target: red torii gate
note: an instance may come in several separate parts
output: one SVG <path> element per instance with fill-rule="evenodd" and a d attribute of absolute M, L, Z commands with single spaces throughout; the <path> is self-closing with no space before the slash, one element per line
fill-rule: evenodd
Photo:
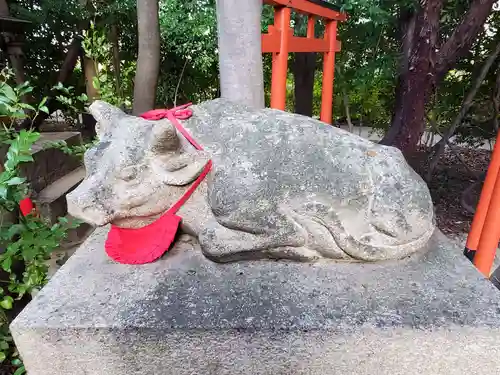
<path fill-rule="evenodd" d="M 500 135 L 500 130 L 497 135 L 496 140 L 491 159 L 481 193 L 464 251 L 464 255 L 469 258 L 483 275 L 488 278 L 500 289 L 500 266 L 490 275 L 491 269 L 493 265 L 500 238 Z"/>
<path fill-rule="evenodd" d="M 324 52 L 322 90 L 321 121 L 332 124 L 334 70 L 335 64 L 335 53 L 341 51 L 341 43 L 337 39 L 337 22 L 347 20 L 346 13 L 341 12 L 333 5 L 321 0 L 264 0 L 264 3 L 274 6 L 274 25 L 269 26 L 268 33 L 262 35 L 262 53 L 273 53 L 272 68 L 271 101 L 271 107 L 284 111 L 286 102 L 286 87 L 288 64 L 288 54 L 292 52 Z M 308 16 L 307 37 L 296 37 L 290 27 L 291 9 Z M 315 38 L 315 21 L 318 16 L 326 21 L 325 34 L 322 39 Z"/>

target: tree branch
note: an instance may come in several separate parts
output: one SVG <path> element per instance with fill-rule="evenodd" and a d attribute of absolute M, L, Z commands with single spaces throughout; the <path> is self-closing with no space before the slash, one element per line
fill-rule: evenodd
<path fill-rule="evenodd" d="M 428 168 L 427 181 L 430 181 L 433 172 L 439 160 L 440 155 L 444 152 L 446 145 L 449 144 L 449 140 L 453 135 L 458 127 L 462 122 L 465 116 L 472 105 L 477 92 L 481 86 L 491 67 L 500 53 L 500 41 L 493 52 L 489 56 L 483 65 L 479 73 L 473 82 L 472 85 L 463 102 L 460 110 L 454 121 L 442 137 L 440 144 L 431 161 Z"/>
<path fill-rule="evenodd" d="M 500 67 L 497 67 L 497 71 L 495 83 L 495 91 L 493 95 L 492 96 L 492 101 L 494 109 L 493 121 L 495 132 L 498 132 L 499 128 L 500 103 Z"/>
<path fill-rule="evenodd" d="M 56 85 L 58 82 L 65 83 L 71 77 L 80 54 L 81 44 L 81 36 L 77 34 L 74 38 L 68 49 L 65 59 L 63 62 L 57 78 Z M 39 112 L 34 119 L 26 118 L 21 124 L 21 129 L 27 129 L 32 128 L 36 130 L 39 130 L 40 125 L 49 117 L 51 113 L 58 109 L 60 105 L 54 96 L 54 92 L 52 90 L 48 97 L 46 104 L 49 110 L 49 113 Z"/>
<path fill-rule="evenodd" d="M 473 0 L 461 23 L 456 27 L 452 34 L 448 39 L 441 47 L 437 58 L 436 73 L 438 77 L 442 78 L 456 62 L 468 52 L 473 44 L 477 40 L 477 36 L 482 30 L 485 22 L 490 13 L 495 0 Z"/>

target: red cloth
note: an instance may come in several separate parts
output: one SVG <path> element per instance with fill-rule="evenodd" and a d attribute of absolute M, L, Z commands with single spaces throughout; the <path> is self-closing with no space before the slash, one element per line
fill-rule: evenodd
<path fill-rule="evenodd" d="M 129 229 L 112 226 L 110 230 L 105 244 L 105 248 L 108 256 L 119 263 L 126 264 L 143 264 L 152 262 L 160 257 L 167 251 L 174 240 L 182 218 L 176 215 L 163 215 L 156 221 L 144 227 L 137 229 Z"/>
<path fill-rule="evenodd" d="M 35 208 L 33 203 L 31 199 L 27 197 L 20 201 L 19 204 L 20 210 L 23 216 L 26 216 L 31 213 L 34 209 Z"/>
<path fill-rule="evenodd" d="M 182 219 L 175 214 L 189 198 L 210 171 L 213 162 L 208 161 L 201 174 L 178 201 L 164 214 L 156 221 L 142 228 L 134 229 L 122 228 L 112 225 L 105 244 L 105 248 L 108 255 L 114 260 L 120 263 L 127 264 L 143 264 L 152 262 L 161 257 L 164 253 L 168 251 L 175 239 L 175 237 Z M 192 116 L 192 111 L 187 108 L 191 104 L 187 104 L 170 110 L 152 110 L 140 116 L 149 120 L 156 120 L 167 118 L 171 121 L 178 131 L 198 150 L 202 150 L 202 148 L 180 124 L 178 119 L 186 119 Z"/>

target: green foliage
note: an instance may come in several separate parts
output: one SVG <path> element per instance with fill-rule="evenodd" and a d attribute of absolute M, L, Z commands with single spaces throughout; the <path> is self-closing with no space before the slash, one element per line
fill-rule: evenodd
<path fill-rule="evenodd" d="M 82 160 L 86 151 L 94 146 L 98 143 L 97 138 L 91 142 L 81 145 L 70 146 L 63 140 L 55 141 L 47 143 L 45 147 L 50 148 L 58 149 L 65 153 L 65 154 L 74 156 Z"/>
<path fill-rule="evenodd" d="M 22 375 L 26 373 L 24 366 L 19 358 L 19 354 L 16 349 L 14 345 L 13 339 L 8 329 L 8 321 L 3 310 L 0 309 L 0 363 L 4 363 L 10 360 L 10 364 L 15 368 L 13 375 Z"/>
<path fill-rule="evenodd" d="M 58 223 L 50 225 L 35 214 L 30 214 L 24 217 L 20 214 L 19 203 L 26 195 L 29 188 L 25 178 L 19 176 L 19 168 L 21 164 L 32 161 L 31 150 L 32 145 L 39 137 L 38 133 L 22 130 L 13 140 L 9 141 L 10 146 L 7 153 L 3 171 L 0 175 L 0 205 L 2 209 L 2 216 L 7 217 L 9 212 L 17 218 L 13 223 L 1 223 L 0 228 L 0 245 L 4 250 L 0 255 L 0 267 L 8 277 L 8 280 L 0 280 L 5 286 L 0 289 L 0 311 L 11 310 L 16 300 L 20 300 L 26 294 L 32 294 L 37 291 L 46 283 L 48 267 L 46 262 L 49 258 L 52 251 L 56 249 L 64 238 L 68 229 L 76 227 L 80 223 L 74 222 L 70 223 L 64 218 L 60 218 Z M 0 351 L 6 359 L 11 350 L 10 346 L 3 349 L 0 342 Z M 17 263 L 23 265 L 22 273 L 16 272 L 14 267 Z"/>
<path fill-rule="evenodd" d="M 82 44 L 86 57 L 92 60 L 96 74 L 92 82 L 93 86 L 97 91 L 100 99 L 119 107 L 125 107 L 130 108 L 132 104 L 133 89 L 132 84 L 135 73 L 136 63 L 131 61 L 121 61 L 120 71 L 119 90 L 117 83 L 112 61 L 112 46 L 107 37 L 107 30 L 104 28 L 98 28 L 92 22 L 90 28 L 84 32 L 84 36 Z"/>
<path fill-rule="evenodd" d="M 27 95 L 33 91 L 33 88 L 28 81 L 27 81 L 20 85 L 12 86 L 9 82 L 13 79 L 14 75 L 13 71 L 7 67 L 0 71 L 0 116 L 4 118 L 3 124 L 4 132 L 0 134 L 1 138 L 0 139 L 9 139 L 13 126 L 16 121 L 26 118 L 26 112 L 32 112 L 34 118 L 40 111 L 47 113 L 48 109 L 45 105 L 46 99 L 44 99 L 35 107 L 22 101 L 23 96 Z"/>
<path fill-rule="evenodd" d="M 400 42 L 396 31 L 398 27 L 398 17 L 401 10 L 412 6 L 412 1 L 403 0 L 396 3 L 384 0 L 344 0 L 339 3 L 344 11 L 348 12 L 349 16 L 347 21 L 339 25 L 338 39 L 342 41 L 342 50 L 337 56 L 335 75 L 335 104 L 334 113 L 337 119 L 342 119 L 346 116 L 344 97 L 344 92 L 347 96 L 352 119 L 361 122 L 367 126 L 387 128 L 389 124 L 394 102 L 394 89 L 396 82 L 400 48 Z"/>
<path fill-rule="evenodd" d="M 83 112 L 84 108 L 88 101 L 88 96 L 84 93 L 77 95 L 73 86 L 65 87 L 60 81 L 56 86 L 52 87 L 52 90 L 55 94 L 55 99 L 64 106 L 65 110 L 65 118 L 67 122 L 75 124 L 77 123 L 79 113 Z"/>
<path fill-rule="evenodd" d="M 118 105 L 130 107 L 137 54 L 136 0 L 89 0 L 83 8 L 80 2 L 68 2 L 61 0 L 20 0 L 10 5 L 14 15 L 34 22 L 25 34 L 29 44 L 24 47 L 27 75 L 35 87 L 32 95 L 42 98 L 51 89 L 49 77 L 54 77 L 62 63 L 67 46 L 80 30 L 86 29 L 83 42 L 85 53 L 96 61 L 98 76 L 94 83 L 102 99 Z M 415 0 L 328 0 L 339 6 L 350 15 L 347 21 L 339 24 L 338 38 L 342 43 L 342 50 L 337 56 L 336 67 L 334 116 L 337 121 L 343 121 L 346 113 L 344 91 L 353 120 L 384 129 L 388 127 L 393 112 L 402 41 L 401 16 L 406 12 L 417 9 L 420 4 Z M 160 0 L 161 61 L 157 100 L 159 107 L 181 102 L 206 100 L 219 96 L 216 16 L 215 0 Z M 500 23 L 500 12 L 494 11 L 488 21 L 488 30 L 456 69 L 464 78 L 449 77 L 435 95 L 429 110 L 437 120 L 441 129 L 448 127 L 468 83 L 467 79 L 474 70 L 474 61 L 480 61 L 496 38 Z M 491 99 L 486 93 L 494 92 L 494 79 L 487 79 L 483 93 L 479 93 L 470 115 L 460 132 L 488 136 L 492 135 L 491 116 Z M 468 0 L 446 1 L 441 16 L 439 40 L 447 40 L 471 4 Z M 120 88 L 116 87 L 108 35 L 110 24 L 119 28 L 121 71 Z M 74 95 L 78 96 L 85 91 L 82 67 L 78 66 L 68 86 L 74 87 Z M 271 66 L 271 56 L 267 53 L 264 57 L 266 101 L 269 101 Z M 272 21 L 272 8 L 265 5 L 262 19 L 263 31 Z M 321 99 L 316 87 L 321 84 L 321 74 L 316 74 L 314 107 L 319 108 Z M 300 17 L 294 16 L 293 23 L 300 35 L 304 34 L 305 22 L 300 22 Z M 321 35 L 324 25 L 318 20 L 316 34 Z M 321 64 L 318 58 L 318 71 L 321 71 Z M 294 108 L 292 99 L 288 108 Z"/>
<path fill-rule="evenodd" d="M 71 42 L 79 33 L 77 25 L 81 25 L 82 21 L 88 16 L 78 1 L 50 0 L 20 0 L 8 3 L 12 15 L 33 22 L 26 29 L 24 35 L 25 43 L 23 47 L 25 72 L 33 88 L 32 94 L 36 101 L 40 100 L 48 94 L 54 84 L 54 78 L 57 77 L 66 55 L 67 49 Z M 64 82 L 68 86 L 73 86 L 81 89 L 78 94 L 84 92 L 84 81 L 81 69 L 76 69 L 69 82 Z"/>
<path fill-rule="evenodd" d="M 218 76 L 217 31 L 215 5 L 215 0 L 160 0 L 161 59 L 160 74 L 158 89 L 158 102 L 162 105 L 184 102 L 197 102 L 214 98 L 218 96 L 219 89 Z"/>
<path fill-rule="evenodd" d="M 3 143 L 7 144 L 8 148 L 0 175 L 0 274 L 5 276 L 0 277 L 0 355 L 0 362 L 8 361 L 17 368 L 15 374 L 23 374 L 25 371 L 19 359 L 8 330 L 9 319 L 6 314 L 26 295 L 31 295 L 40 289 L 47 281 L 48 266 L 46 262 L 49 258 L 52 251 L 56 249 L 65 237 L 68 229 L 76 227 L 80 224 L 76 221 L 68 222 L 67 218 L 60 218 L 58 223 L 51 225 L 33 212 L 24 217 L 20 210 L 19 202 L 28 196 L 29 186 L 25 178 L 20 175 L 20 166 L 25 163 L 33 162 L 32 151 L 32 146 L 39 138 L 41 134 L 28 130 L 22 130 L 18 133 L 4 124 Z M 14 113 L 14 118 L 21 120 L 27 116 L 24 111 L 16 112 L 17 108 L 28 109 L 36 114 L 40 110 L 44 110 L 45 100 L 41 101 L 37 108 L 19 106 L 23 94 L 32 91 L 28 83 L 12 89 L 7 80 L 2 82 L 0 93 L 0 103 L 8 103 L 0 107 L 0 116 L 10 117 Z M 5 72 L 4 79 L 9 76 Z"/>

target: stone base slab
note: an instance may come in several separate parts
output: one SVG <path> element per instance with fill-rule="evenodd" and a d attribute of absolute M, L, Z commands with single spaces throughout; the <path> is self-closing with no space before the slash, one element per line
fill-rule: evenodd
<path fill-rule="evenodd" d="M 181 237 L 174 249 L 160 261 L 144 266 L 126 266 L 114 263 L 105 256 L 103 248 L 106 228 L 96 231 L 69 260 L 12 324 L 11 328 L 29 375 L 137 375 L 141 374 L 176 375 L 234 374 L 269 375 L 370 374 L 385 375 L 451 375 L 500 373 L 500 293 L 490 282 L 482 277 L 462 254 L 462 250 L 440 233 L 434 235 L 428 252 L 399 261 L 374 264 L 337 263 L 330 261 L 308 264 L 268 261 L 216 264 L 204 258 L 196 243 L 188 237 Z"/>

